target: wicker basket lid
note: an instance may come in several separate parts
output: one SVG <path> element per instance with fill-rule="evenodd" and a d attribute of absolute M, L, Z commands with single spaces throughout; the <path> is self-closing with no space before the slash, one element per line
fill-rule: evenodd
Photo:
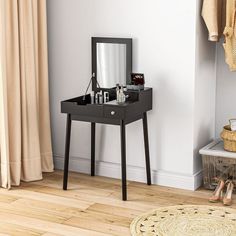
<path fill-rule="evenodd" d="M 236 159 L 236 153 L 232 152 L 231 152 L 224 150 L 224 145 L 222 140 L 218 139 L 217 139 L 201 149 L 200 149 L 199 153 L 202 155 L 205 155 L 215 157 L 219 157 L 232 158 Z"/>

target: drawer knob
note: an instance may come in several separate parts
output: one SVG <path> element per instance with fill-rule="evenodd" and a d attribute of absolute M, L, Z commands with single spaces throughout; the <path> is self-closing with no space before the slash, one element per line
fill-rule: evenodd
<path fill-rule="evenodd" d="M 111 111 L 111 115 L 115 115 L 115 111 Z"/>

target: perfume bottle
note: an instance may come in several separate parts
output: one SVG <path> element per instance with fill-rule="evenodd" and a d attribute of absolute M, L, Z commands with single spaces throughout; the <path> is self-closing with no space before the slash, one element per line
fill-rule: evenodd
<path fill-rule="evenodd" d="M 94 104 L 94 100 L 95 96 L 94 97 L 94 92 L 93 90 L 90 94 L 91 102 L 91 104 Z"/>
<path fill-rule="evenodd" d="M 120 104 L 125 103 L 126 99 L 126 97 L 124 93 L 124 88 L 122 84 L 120 90 L 119 88 L 118 99 L 118 103 Z"/>
<path fill-rule="evenodd" d="M 102 91 L 100 91 L 99 96 L 99 104 L 103 104 L 103 96 Z"/>
<path fill-rule="evenodd" d="M 118 103 L 119 92 L 120 92 L 119 84 L 116 84 L 116 99 Z"/>
<path fill-rule="evenodd" d="M 98 104 L 99 102 L 99 94 L 97 92 L 95 95 L 95 104 Z"/>

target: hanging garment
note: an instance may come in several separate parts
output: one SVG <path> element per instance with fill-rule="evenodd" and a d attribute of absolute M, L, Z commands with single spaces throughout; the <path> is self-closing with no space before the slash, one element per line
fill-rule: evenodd
<path fill-rule="evenodd" d="M 209 41 L 219 41 L 222 35 L 223 35 L 223 31 L 225 26 L 226 12 L 226 0 L 203 0 L 202 11 L 202 16 L 204 20 L 207 27 L 209 34 L 209 38 L 208 36 Z"/>
<path fill-rule="evenodd" d="M 29 181 L 33 181 L 42 179 L 42 171 L 49 172 L 53 171 L 53 164 L 51 144 L 49 105 L 48 82 L 47 45 L 46 0 L 0 0 L 0 186 L 9 188 L 13 185 L 20 185 L 20 180 Z"/>
<path fill-rule="evenodd" d="M 236 26 L 235 22 L 236 18 L 236 0 L 227 0 L 226 13 L 226 26 L 224 31 L 225 41 L 223 45 L 225 52 L 226 63 L 228 64 L 231 71 L 236 71 Z"/>

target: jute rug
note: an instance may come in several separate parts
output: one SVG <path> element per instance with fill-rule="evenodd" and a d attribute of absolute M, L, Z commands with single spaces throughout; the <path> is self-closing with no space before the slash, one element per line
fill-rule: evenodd
<path fill-rule="evenodd" d="M 200 206 L 194 205 L 179 205 L 175 206 L 160 208 L 152 211 L 142 215 L 134 219 L 130 227 L 132 236 L 236 236 L 236 210 L 230 208 L 209 206 L 205 205 Z"/>

